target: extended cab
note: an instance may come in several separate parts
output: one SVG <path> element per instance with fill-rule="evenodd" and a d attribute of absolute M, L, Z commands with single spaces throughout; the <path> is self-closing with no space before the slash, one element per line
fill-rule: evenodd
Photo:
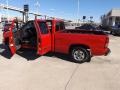
<path fill-rule="evenodd" d="M 103 32 L 97 31 L 91 31 L 77 30 L 65 29 L 65 26 L 63 21 L 61 20 L 54 20 L 56 19 L 50 20 L 40 20 L 36 19 L 38 20 L 29 21 L 22 26 L 21 28 L 15 27 L 16 25 L 15 20 L 12 22 L 11 27 L 10 27 L 8 32 L 4 33 L 4 43 L 8 45 L 11 51 L 12 55 L 16 53 L 16 51 L 20 49 L 21 48 L 28 48 L 36 50 L 36 54 L 41 55 L 43 55 L 49 52 L 57 52 L 61 53 L 68 54 L 71 56 L 72 60 L 79 63 L 84 62 L 88 62 L 90 61 L 92 56 L 105 55 L 107 55 L 110 51 L 108 47 L 109 39 L 109 37 L 105 34 Z"/>

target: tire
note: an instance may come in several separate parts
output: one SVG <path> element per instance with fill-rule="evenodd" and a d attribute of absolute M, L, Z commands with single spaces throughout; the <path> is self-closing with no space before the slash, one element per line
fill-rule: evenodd
<path fill-rule="evenodd" d="M 77 63 L 79 63 L 90 62 L 91 61 L 91 57 L 90 53 L 86 48 L 80 47 L 75 47 L 71 49 L 70 53 L 72 60 L 73 61 Z"/>
<path fill-rule="evenodd" d="M 114 36 L 116 36 L 115 32 L 113 31 L 110 33 Z"/>
<path fill-rule="evenodd" d="M 111 36 L 112 35 L 112 31 L 110 31 Z"/>
<path fill-rule="evenodd" d="M 111 31 L 111 34 L 114 35 L 113 31 Z"/>

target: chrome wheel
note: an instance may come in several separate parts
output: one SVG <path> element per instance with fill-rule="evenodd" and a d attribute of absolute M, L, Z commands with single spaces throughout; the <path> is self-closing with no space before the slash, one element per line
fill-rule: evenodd
<path fill-rule="evenodd" d="M 90 52 L 85 48 L 81 47 L 73 47 L 70 52 L 71 57 L 74 62 L 79 63 L 90 62 L 91 58 Z"/>
<path fill-rule="evenodd" d="M 75 60 L 79 61 L 83 61 L 85 58 L 85 53 L 83 51 L 79 50 L 73 50 L 73 53 L 72 53 Z"/>

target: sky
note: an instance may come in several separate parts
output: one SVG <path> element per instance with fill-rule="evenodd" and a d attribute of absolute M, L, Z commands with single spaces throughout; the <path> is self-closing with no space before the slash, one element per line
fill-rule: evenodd
<path fill-rule="evenodd" d="M 23 5 L 27 3 L 28 5 L 29 3 L 30 11 L 31 12 L 39 12 L 40 14 L 44 14 L 50 16 L 61 18 L 63 18 L 69 20 L 74 20 L 80 18 L 78 19 L 82 20 L 82 16 L 86 16 L 88 21 L 89 19 L 90 18 L 88 17 L 93 16 L 93 20 L 97 22 L 101 21 L 100 20 L 100 16 L 106 13 L 112 9 L 113 8 L 120 8 L 120 0 L 79 0 L 79 15 L 78 12 L 78 0 L 7 0 L 9 1 L 8 4 L 12 6 L 18 7 L 19 8 L 23 8 Z M 10 11 L 8 12 L 10 16 L 14 16 L 19 15 L 19 16 L 22 14 Z M 0 8 L 0 13 L 3 14 L 7 14 L 6 10 L 1 10 Z M 0 0 L 0 3 L 6 4 L 6 0 Z M 41 4 L 40 5 L 36 3 L 37 1 Z M 32 17 L 31 15 L 30 17 Z"/>

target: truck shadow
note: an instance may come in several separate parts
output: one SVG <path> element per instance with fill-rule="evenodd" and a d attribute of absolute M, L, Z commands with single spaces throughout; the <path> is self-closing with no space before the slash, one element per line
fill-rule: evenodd
<path fill-rule="evenodd" d="M 22 57 L 26 59 L 28 61 L 32 61 L 40 57 L 40 55 L 39 57 L 36 53 L 36 50 L 26 49 L 21 49 L 15 53 Z"/>
<path fill-rule="evenodd" d="M 24 49 L 21 49 L 15 53 L 18 54 L 18 55 L 23 57 L 28 60 L 34 60 L 40 56 L 37 56 L 34 50 L 31 50 L 27 49 L 29 50 Z M 11 59 L 13 56 L 10 51 L 10 50 L 6 45 L 0 44 L 0 56 L 2 56 L 8 59 Z"/>
<path fill-rule="evenodd" d="M 17 54 L 29 61 L 32 61 L 42 56 L 37 55 L 35 50 L 25 49 L 19 49 L 21 50 L 17 51 Z M 57 53 L 48 53 L 43 56 L 54 58 L 60 58 L 62 60 L 68 61 L 72 62 L 69 57 L 68 55 Z"/>
<path fill-rule="evenodd" d="M 27 49 L 20 49 L 20 50 L 16 52 L 16 54 L 24 58 L 28 61 L 32 61 L 40 57 L 40 56 L 37 55 L 35 50 Z M 2 44 L 0 44 L 0 56 L 2 56 L 8 59 L 11 59 L 12 57 L 12 55 L 8 47 Z M 45 55 L 43 56 L 55 58 L 61 58 L 59 59 L 63 60 L 67 61 L 72 62 L 69 57 L 68 55 L 57 53 L 48 53 Z M 19 58 L 18 57 L 18 59 L 19 59 Z"/>
<path fill-rule="evenodd" d="M 12 55 L 10 51 L 7 46 L 6 46 L 2 44 L 0 44 L 0 55 L 8 59 L 9 59 L 13 56 Z"/>
<path fill-rule="evenodd" d="M 64 54 L 60 53 L 49 53 L 44 56 L 55 58 L 58 58 L 65 61 L 72 62 L 74 62 L 70 59 L 69 55 Z"/>

